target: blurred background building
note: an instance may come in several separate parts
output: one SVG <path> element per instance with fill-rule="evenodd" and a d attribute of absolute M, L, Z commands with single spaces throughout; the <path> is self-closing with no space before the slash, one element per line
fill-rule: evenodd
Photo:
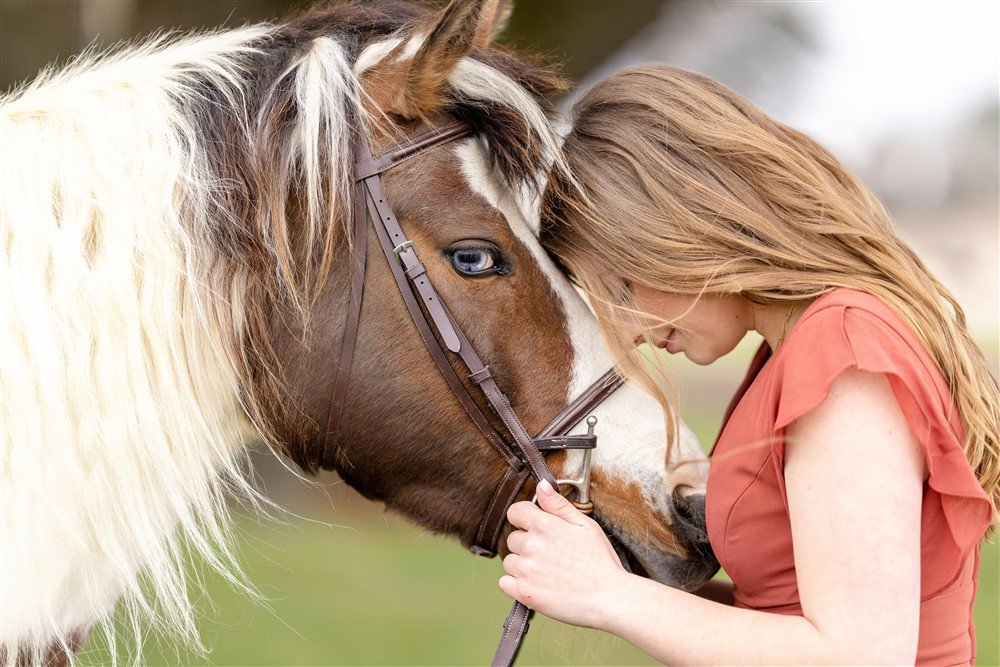
<path fill-rule="evenodd" d="M 890 209 L 901 233 L 964 306 L 974 335 L 997 369 L 1000 314 L 1000 47 L 996 38 L 1000 3 L 696 2 L 645 0 L 518 0 L 504 43 L 549 55 L 579 87 L 558 103 L 567 110 L 577 92 L 618 68 L 660 61 L 708 74 L 742 94 L 775 118 L 813 136 L 866 182 Z M 269 599 L 268 605 L 254 604 L 207 573 L 203 632 L 214 664 L 461 664 L 486 660 L 509 604 L 496 587 L 501 564 L 468 556 L 453 542 L 426 535 L 356 495 L 332 475 L 319 477 L 319 485 L 301 480 L 270 454 L 261 451 L 254 459 L 262 486 L 290 512 L 281 523 L 244 519 L 240 539 L 249 577 Z M 5 90 L 36 73 L 49 62 L 63 62 L 92 43 L 104 46 L 159 30 L 207 28 L 278 19 L 304 5 L 283 0 L 0 0 L 0 88 Z M 735 353 L 706 369 L 670 359 L 684 393 L 683 416 L 708 446 L 715 438 L 723 410 L 757 342 L 748 338 Z M 541 620 L 528 637 L 521 664 L 649 664 L 647 657 L 608 636 Z M 1000 664 L 997 547 L 992 544 L 985 555 L 977 613 L 980 664 Z M 200 663 L 199 657 L 152 642 L 143 648 L 143 662 Z M 95 638 L 83 662 L 104 663 L 108 655 Z"/>

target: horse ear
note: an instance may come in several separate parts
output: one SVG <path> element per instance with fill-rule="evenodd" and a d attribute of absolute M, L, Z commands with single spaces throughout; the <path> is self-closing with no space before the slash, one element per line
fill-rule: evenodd
<path fill-rule="evenodd" d="M 485 48 L 505 30 L 509 22 L 513 9 L 513 0 L 493 0 L 485 3 L 481 20 L 473 44 L 474 48 Z"/>
<path fill-rule="evenodd" d="M 492 34 L 498 17 L 494 9 L 503 13 L 503 0 L 452 0 L 445 9 L 432 15 L 427 23 L 415 26 L 410 36 L 365 73 L 363 86 L 371 101 L 379 107 L 379 111 L 409 118 L 427 117 L 441 106 L 443 88 L 448 77 L 460 60 L 468 55 L 480 39 L 487 39 Z M 414 51 L 415 41 L 419 44 Z"/>

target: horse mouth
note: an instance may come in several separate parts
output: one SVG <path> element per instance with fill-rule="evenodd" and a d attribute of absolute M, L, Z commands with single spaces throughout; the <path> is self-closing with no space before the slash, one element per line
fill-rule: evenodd
<path fill-rule="evenodd" d="M 703 548 L 691 550 L 691 558 L 683 558 L 669 553 L 649 552 L 641 548 L 626 536 L 620 536 L 609 526 L 599 521 L 626 570 L 632 573 L 668 586 L 690 592 L 698 589 L 710 580 L 720 568 L 719 564 L 713 553 L 707 553 Z"/>
<path fill-rule="evenodd" d="M 614 533 L 609 531 L 605 528 L 606 535 L 619 557 L 626 570 L 632 573 L 646 578 L 650 578 L 649 574 L 635 555 Z"/>

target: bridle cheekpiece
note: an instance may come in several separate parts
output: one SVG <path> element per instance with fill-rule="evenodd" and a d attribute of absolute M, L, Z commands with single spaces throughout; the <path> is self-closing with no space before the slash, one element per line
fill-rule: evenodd
<path fill-rule="evenodd" d="M 459 120 L 436 119 L 401 144 L 374 156 L 360 127 L 354 140 L 355 164 L 353 195 L 353 238 L 351 294 L 326 429 L 321 443 L 323 468 L 333 469 L 359 325 L 364 291 L 369 218 L 415 327 L 439 370 L 467 414 L 508 466 L 480 523 L 471 547 L 474 554 L 495 557 L 509 506 L 516 501 L 529 476 L 537 482 L 546 479 L 557 491 L 562 483 L 576 489 L 575 505 L 589 514 L 593 506 L 589 499 L 590 461 L 597 441 L 594 432 L 596 417 L 589 417 L 587 435 L 567 435 L 568 431 L 581 422 L 588 413 L 621 386 L 624 380 L 612 369 L 606 373 L 551 420 L 537 436 L 531 437 L 493 378 L 489 365 L 483 362 L 449 312 L 433 286 L 413 241 L 407 238 L 389 204 L 380 175 L 413 157 L 474 133 L 470 124 Z M 504 622 L 504 631 L 493 662 L 494 667 L 514 663 L 533 612 L 518 601 Z M 544 459 L 543 452 L 584 449 L 583 466 L 576 478 L 555 480 Z M 459 358 L 469 385 L 483 397 L 504 426 L 502 434 L 481 409 L 449 357 L 449 353 Z"/>

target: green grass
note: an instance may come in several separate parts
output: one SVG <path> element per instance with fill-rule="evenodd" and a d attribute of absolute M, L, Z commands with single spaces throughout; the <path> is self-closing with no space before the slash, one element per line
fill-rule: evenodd
<path fill-rule="evenodd" d="M 206 576 L 206 591 L 216 609 L 205 608 L 200 632 L 211 653 L 207 660 L 186 652 L 176 654 L 168 646 L 147 645 L 143 653 L 144 664 L 289 665 L 310 664 L 349 665 L 484 664 L 491 658 L 510 604 L 496 586 L 503 569 L 498 559 L 487 560 L 467 554 L 452 541 L 430 536 L 392 516 L 385 522 L 369 516 L 370 524 L 356 531 L 305 524 L 284 528 L 262 527 L 246 521 L 241 527 L 241 552 L 250 579 L 269 599 L 267 606 L 256 605 L 216 576 Z M 521 655 L 520 664 L 576 665 L 585 664 L 655 664 L 637 650 L 611 635 L 562 625 L 540 616 L 533 623 Z M 94 637 L 81 658 L 84 665 L 105 664 L 109 658 L 102 638 Z"/>
<path fill-rule="evenodd" d="M 509 603 L 495 585 L 502 573 L 499 561 L 473 557 L 448 540 L 429 536 L 393 517 L 386 523 L 369 516 L 366 527 L 332 529 L 309 524 L 279 528 L 261 526 L 248 522 L 241 525 L 241 553 L 251 580 L 270 600 L 264 607 L 233 591 L 219 576 L 206 576 L 206 591 L 215 608 L 205 607 L 200 631 L 211 652 L 207 660 L 183 651 L 177 654 L 168 646 L 146 645 L 142 662 L 153 665 L 196 664 L 235 665 L 447 665 L 484 664 L 492 655 Z M 640 665 L 655 664 L 646 656 L 614 636 L 558 624 L 538 615 L 528 635 L 519 665 Z M 1000 665 L 1000 649 L 997 644 L 1000 549 L 995 543 L 985 548 L 976 611 L 980 665 Z M 106 664 L 109 656 L 99 637 L 94 638 L 81 658 L 84 665 Z M 678 623 L 678 619 L 664 619 L 664 623 Z"/>
<path fill-rule="evenodd" d="M 994 666 L 1000 665 L 1000 547 L 995 536 L 992 544 L 985 545 L 982 554 L 980 573 L 980 581 L 975 604 L 974 615 L 977 637 L 977 665 Z"/>

